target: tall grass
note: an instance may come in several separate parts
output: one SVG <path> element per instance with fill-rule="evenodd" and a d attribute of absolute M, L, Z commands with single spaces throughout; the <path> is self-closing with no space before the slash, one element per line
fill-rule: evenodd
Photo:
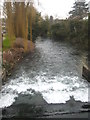
<path fill-rule="evenodd" d="M 11 47 L 11 43 L 9 38 L 8 35 L 6 35 L 4 40 L 3 41 L 3 50 L 6 50 L 10 48 Z"/>

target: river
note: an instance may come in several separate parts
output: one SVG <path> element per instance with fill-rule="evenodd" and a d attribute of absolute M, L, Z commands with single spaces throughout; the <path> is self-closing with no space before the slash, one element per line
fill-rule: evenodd
<path fill-rule="evenodd" d="M 83 78 L 81 74 L 82 68 L 83 56 L 84 58 L 85 54 L 84 52 L 79 52 L 79 50 L 75 49 L 75 47 L 62 42 L 55 41 L 48 39 L 38 39 L 35 43 L 35 51 L 31 54 L 24 58 L 16 67 L 11 77 L 8 78 L 8 82 L 4 83 L 6 84 L 2 86 L 2 89 L 0 95 L 0 108 L 5 108 L 9 107 L 15 103 L 17 103 L 17 99 L 21 96 L 33 96 L 37 93 L 40 93 L 44 100 L 49 104 L 53 103 L 54 104 L 63 104 L 70 99 L 70 96 L 73 96 L 76 101 L 87 102 L 88 102 L 88 88 L 90 84 Z M 23 97 L 24 100 L 21 101 L 21 103 L 25 102 L 25 99 L 28 97 Z"/>

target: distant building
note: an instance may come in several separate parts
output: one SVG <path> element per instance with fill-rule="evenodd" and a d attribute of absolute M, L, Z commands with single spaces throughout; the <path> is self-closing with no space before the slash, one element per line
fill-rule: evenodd
<path fill-rule="evenodd" d="M 53 16 L 50 16 L 50 20 L 52 23 L 53 19 Z"/>
<path fill-rule="evenodd" d="M 53 22 L 53 16 L 50 16 L 50 23 L 52 26 Z"/>

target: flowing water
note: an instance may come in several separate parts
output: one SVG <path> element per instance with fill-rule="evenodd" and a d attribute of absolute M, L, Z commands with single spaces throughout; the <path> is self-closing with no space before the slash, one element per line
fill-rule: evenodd
<path fill-rule="evenodd" d="M 83 102 L 88 102 L 88 88 L 89 84 L 84 78 L 83 79 L 81 74 L 82 68 L 83 57 L 85 54 L 80 52 L 72 46 L 65 43 L 57 42 L 48 39 L 46 39 L 41 40 L 37 40 L 35 44 L 35 49 L 34 53 L 29 55 L 16 67 L 14 73 L 13 71 L 12 77 L 8 78 L 8 82 L 4 85 L 3 84 L 2 89 L 0 95 L 0 108 L 2 108 L 7 107 L 12 105 L 20 95 L 28 95 L 33 96 L 34 92 L 31 91 L 39 92 L 43 97 L 44 99 L 47 103 L 64 103 L 71 98 L 70 97 L 70 96 L 74 95 L 75 100 L 79 100 Z"/>

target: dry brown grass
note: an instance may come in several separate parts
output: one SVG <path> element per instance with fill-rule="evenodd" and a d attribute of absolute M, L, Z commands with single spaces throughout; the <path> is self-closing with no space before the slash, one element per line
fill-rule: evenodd
<path fill-rule="evenodd" d="M 16 38 L 16 40 L 13 44 L 13 48 L 24 48 L 24 42 L 23 44 L 24 39 L 22 38 Z"/>
<path fill-rule="evenodd" d="M 22 38 L 17 38 L 13 45 L 13 48 L 23 48 L 24 50 L 24 39 Z M 35 48 L 34 43 L 28 40 L 27 43 L 27 51 L 25 52 L 32 52 L 34 49 Z"/>
<path fill-rule="evenodd" d="M 29 41 L 27 42 L 28 44 L 28 48 L 26 52 L 24 49 L 24 39 L 20 38 L 17 38 L 13 45 L 13 47 L 8 50 L 3 52 L 3 61 L 4 65 L 6 63 L 15 63 L 20 60 L 23 56 L 23 54 L 27 53 L 28 52 L 33 52 L 35 47 L 33 42 Z"/>

